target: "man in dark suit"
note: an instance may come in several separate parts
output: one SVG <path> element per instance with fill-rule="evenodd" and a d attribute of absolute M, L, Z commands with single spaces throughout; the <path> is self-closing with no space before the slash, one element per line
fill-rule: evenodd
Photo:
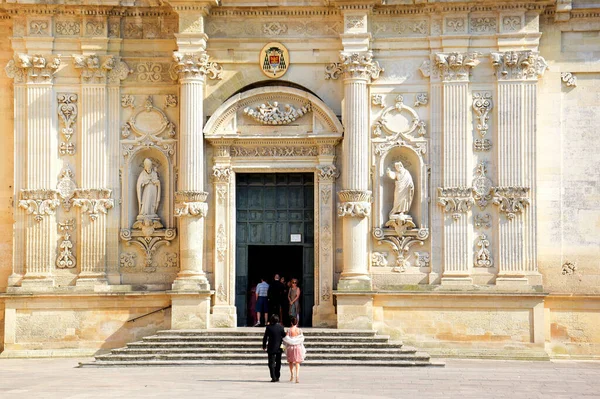
<path fill-rule="evenodd" d="M 282 308 L 281 304 L 282 294 L 284 289 L 284 285 L 280 282 L 280 278 L 279 274 L 275 274 L 272 284 L 269 284 L 268 294 L 270 313 L 272 315 L 274 314 L 279 316 L 280 320 L 282 320 L 282 314 L 281 310 Z"/>
<path fill-rule="evenodd" d="M 266 350 L 268 355 L 268 364 L 271 378 L 271 382 L 278 382 L 280 377 L 281 361 L 282 351 L 281 347 L 283 338 L 286 336 L 286 332 L 279 322 L 279 317 L 276 315 L 272 315 L 264 333 L 262 346 L 263 350 Z"/>

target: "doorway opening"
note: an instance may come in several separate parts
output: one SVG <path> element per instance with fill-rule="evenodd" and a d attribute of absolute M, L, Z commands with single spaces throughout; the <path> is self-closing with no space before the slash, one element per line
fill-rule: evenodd
<path fill-rule="evenodd" d="M 291 245 L 250 245 L 248 248 L 248 292 L 252 295 L 252 288 L 261 281 L 261 278 L 265 278 L 266 282 L 270 284 L 273 280 L 274 275 L 277 274 L 285 278 L 286 284 L 294 277 L 301 283 L 303 280 L 303 247 Z M 247 325 L 252 326 L 255 322 L 255 311 L 249 307 Z M 249 298 L 248 304 L 252 304 L 255 302 Z M 287 308 L 284 303 L 283 311 L 285 312 Z M 300 287 L 301 293 L 304 287 Z"/>

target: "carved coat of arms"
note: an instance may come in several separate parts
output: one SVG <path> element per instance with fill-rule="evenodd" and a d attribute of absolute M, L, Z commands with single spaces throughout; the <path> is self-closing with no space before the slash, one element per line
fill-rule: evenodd
<path fill-rule="evenodd" d="M 272 42 L 264 46 L 260 54 L 261 70 L 267 76 L 271 78 L 278 78 L 282 76 L 286 73 L 289 66 L 289 54 L 287 48 L 280 43 Z"/>

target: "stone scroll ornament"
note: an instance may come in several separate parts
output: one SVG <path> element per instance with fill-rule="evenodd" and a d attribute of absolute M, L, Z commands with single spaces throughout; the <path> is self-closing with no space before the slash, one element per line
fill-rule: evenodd
<path fill-rule="evenodd" d="M 311 104 L 309 103 L 300 108 L 296 108 L 289 104 L 284 105 L 284 110 L 280 109 L 278 102 L 268 102 L 254 109 L 248 107 L 244 109 L 244 114 L 247 115 L 259 123 L 267 125 L 285 125 L 293 122 L 311 111 Z"/>
<path fill-rule="evenodd" d="M 62 235 L 62 240 L 59 245 L 59 251 L 58 255 L 56 259 L 56 267 L 62 269 L 69 268 L 67 269 L 76 268 L 76 259 L 73 253 L 73 244 L 70 233 L 74 229 L 75 223 L 75 219 L 70 219 L 62 223 L 58 223 L 58 230 Z"/>
<path fill-rule="evenodd" d="M 78 98 L 77 94 L 71 93 L 60 93 L 57 95 L 58 107 L 58 115 L 63 127 L 61 128 L 61 132 L 66 140 L 60 143 L 59 150 L 60 155 L 75 155 L 75 146 L 71 139 L 74 133 L 73 127 L 75 126 L 76 120 L 78 113 L 77 102 Z"/>
<path fill-rule="evenodd" d="M 476 124 L 476 129 L 481 137 L 474 140 L 474 151 L 490 151 L 492 147 L 491 141 L 484 137 L 487 135 L 489 127 L 488 123 L 491 111 L 493 107 L 492 94 L 488 92 L 473 93 L 473 110 L 477 121 Z"/>
<path fill-rule="evenodd" d="M 474 267 L 484 267 L 488 268 L 493 266 L 493 260 L 490 252 L 488 248 L 490 243 L 485 234 L 480 234 L 478 238 L 477 245 L 480 248 L 475 252 L 474 263 Z"/>

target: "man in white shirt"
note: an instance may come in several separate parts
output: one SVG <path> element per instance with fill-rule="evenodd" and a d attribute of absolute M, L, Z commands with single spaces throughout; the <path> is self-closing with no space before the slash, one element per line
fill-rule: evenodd
<path fill-rule="evenodd" d="M 267 321 L 268 315 L 268 294 L 269 284 L 265 282 L 265 278 L 261 278 L 261 283 L 258 284 L 256 288 L 256 302 L 257 322 L 253 327 L 261 326 L 265 326 Z M 264 324 L 261 318 L 261 313 L 264 314 Z"/>

